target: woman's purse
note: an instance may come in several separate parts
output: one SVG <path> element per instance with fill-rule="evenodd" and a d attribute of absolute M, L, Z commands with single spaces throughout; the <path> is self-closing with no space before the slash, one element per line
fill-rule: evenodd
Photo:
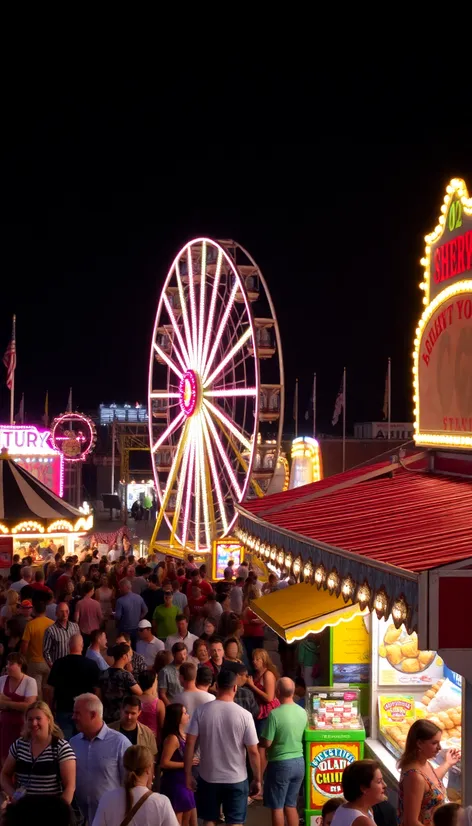
<path fill-rule="evenodd" d="M 145 794 L 141 796 L 128 813 L 123 820 L 119 826 L 126 826 L 130 823 L 134 816 L 141 807 L 146 801 L 153 792 L 149 789 Z"/>

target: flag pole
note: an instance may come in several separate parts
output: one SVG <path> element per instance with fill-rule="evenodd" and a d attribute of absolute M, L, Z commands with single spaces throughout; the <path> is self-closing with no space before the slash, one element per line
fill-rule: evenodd
<path fill-rule="evenodd" d="M 14 368 L 12 372 L 12 379 L 10 391 L 10 425 L 14 425 L 14 403 L 15 381 L 15 372 L 16 362 Z M 12 332 L 12 343 L 16 353 L 16 315 L 13 315 Z"/>
<path fill-rule="evenodd" d="M 387 383 L 387 395 L 388 417 L 388 441 L 391 437 L 391 359 L 389 356 L 388 360 Z"/>
<path fill-rule="evenodd" d="M 313 384 L 313 438 L 317 439 L 316 438 L 316 372 L 314 373 Z"/>
<path fill-rule="evenodd" d="M 344 366 L 343 377 L 343 434 L 342 457 L 342 463 L 343 473 L 345 470 L 346 446 L 346 369 Z"/>
<path fill-rule="evenodd" d="M 297 377 L 296 381 L 295 392 L 294 408 L 295 428 L 295 438 L 299 437 L 298 436 L 298 395 L 299 381 Z"/>

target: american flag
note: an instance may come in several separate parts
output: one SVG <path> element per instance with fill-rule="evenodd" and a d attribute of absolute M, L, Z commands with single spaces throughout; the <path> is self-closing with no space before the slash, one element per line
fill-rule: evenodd
<path fill-rule="evenodd" d="M 335 404 L 332 421 L 332 426 L 336 425 L 339 419 L 344 403 L 344 379 L 343 377 L 339 391 L 336 398 Z"/>
<path fill-rule="evenodd" d="M 14 373 L 16 366 L 16 349 L 15 326 L 16 320 L 14 316 L 13 320 L 12 337 L 3 357 L 3 362 L 7 370 L 7 374 L 6 383 L 9 390 L 12 389 Z"/>

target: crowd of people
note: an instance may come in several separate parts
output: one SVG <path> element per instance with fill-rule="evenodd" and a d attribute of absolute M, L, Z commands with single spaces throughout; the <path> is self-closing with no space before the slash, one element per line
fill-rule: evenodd
<path fill-rule="evenodd" d="M 0 668 L 0 756 L 5 824 L 27 823 L 29 813 L 37 826 L 39 813 L 47 812 L 46 822 L 95 826 L 176 826 L 196 826 L 198 818 L 207 824 L 244 824 L 250 803 L 260 798 L 271 813 L 273 826 L 299 826 L 304 774 L 303 737 L 307 722 L 304 695 L 306 682 L 316 678 L 318 643 L 309 639 L 297 649 L 279 645 L 283 677 L 268 655 L 265 626 L 251 608 L 251 600 L 280 585 L 275 576 L 262 586 L 246 561 L 236 569 L 229 563 L 222 581 L 211 583 L 204 565 L 198 566 L 190 554 L 183 564 L 169 557 L 136 559 L 125 536 L 122 549 L 114 545 L 105 557 L 92 548 L 67 559 L 60 548 L 39 566 L 15 558 L 8 578 L 0 582 Z M 463 826 L 467 814 L 447 803 L 441 777 L 460 757 L 455 751 L 448 752 L 440 770 L 434 771 L 429 760 L 437 750 L 441 731 L 428 721 L 418 721 L 410 730 L 400 769 L 400 826 Z M 343 776 L 344 799 L 329 800 L 323 811 L 323 826 L 386 826 L 390 813 L 383 806 L 386 789 L 379 764 L 365 759 L 349 765 Z"/>

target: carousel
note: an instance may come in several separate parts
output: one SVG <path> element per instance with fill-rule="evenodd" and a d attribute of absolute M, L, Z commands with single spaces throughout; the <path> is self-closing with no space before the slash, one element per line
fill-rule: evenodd
<path fill-rule="evenodd" d="M 0 567 L 6 568 L 11 566 L 13 554 L 29 554 L 38 560 L 42 561 L 41 553 L 53 542 L 56 546 L 64 545 L 66 554 L 73 554 L 77 540 L 93 528 L 93 515 L 84 513 L 65 502 L 9 456 L 5 449 L 0 455 Z"/>

